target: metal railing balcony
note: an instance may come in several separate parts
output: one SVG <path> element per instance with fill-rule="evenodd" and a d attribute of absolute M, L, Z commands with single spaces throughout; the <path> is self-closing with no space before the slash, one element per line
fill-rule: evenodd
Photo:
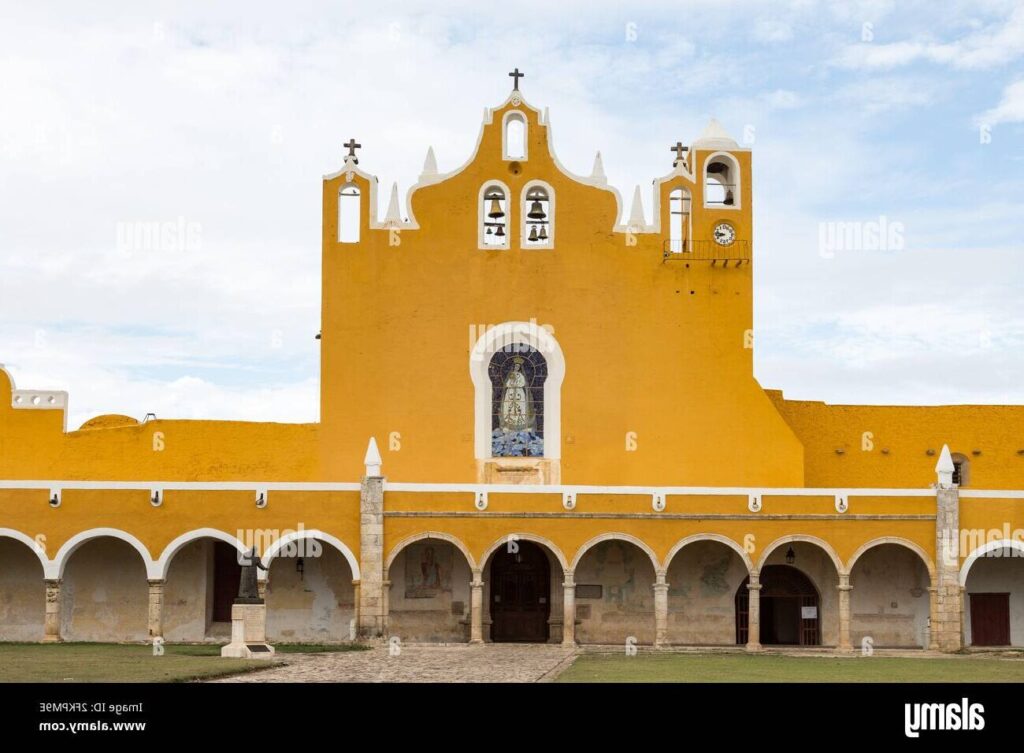
<path fill-rule="evenodd" d="M 726 247 L 710 240 L 669 239 L 664 241 L 663 250 L 663 261 L 709 261 L 713 265 L 720 262 L 727 267 L 731 261 L 736 266 L 751 263 L 750 242 L 746 240 L 736 240 Z"/>

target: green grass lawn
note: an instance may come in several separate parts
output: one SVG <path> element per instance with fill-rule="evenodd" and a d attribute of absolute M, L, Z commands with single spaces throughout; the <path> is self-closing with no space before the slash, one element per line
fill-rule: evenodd
<path fill-rule="evenodd" d="M 281 660 L 243 660 L 220 657 L 220 646 L 209 644 L 166 644 L 164 656 L 154 656 L 151 645 L 79 643 L 41 644 L 29 643 L 0 643 L 0 682 L 182 682 L 248 672 L 275 664 Z M 358 645 L 282 644 L 274 647 L 278 654 L 358 650 L 366 647 Z"/>
<path fill-rule="evenodd" d="M 630 657 L 620 654 L 583 654 L 558 677 L 558 682 L 940 682 L 1024 682 L 1024 660 L 962 657 L 948 658 L 854 657 L 799 657 L 772 655 L 718 654 L 640 654 Z"/>

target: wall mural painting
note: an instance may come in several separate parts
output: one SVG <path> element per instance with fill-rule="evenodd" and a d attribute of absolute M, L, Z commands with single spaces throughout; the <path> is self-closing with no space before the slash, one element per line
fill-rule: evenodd
<path fill-rule="evenodd" d="M 453 555 L 451 546 L 428 540 L 411 544 L 405 549 L 405 595 L 406 599 L 433 598 L 446 591 L 451 592 L 451 578 Z"/>

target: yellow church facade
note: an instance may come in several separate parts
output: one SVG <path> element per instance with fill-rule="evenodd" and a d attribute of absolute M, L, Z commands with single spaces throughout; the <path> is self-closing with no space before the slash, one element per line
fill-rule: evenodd
<path fill-rule="evenodd" d="M 290 424 L 101 416 L 68 430 L 66 393 L 17 389 L 10 373 L 0 370 L 0 640 L 226 641 L 239 578 L 238 554 L 256 547 L 270 643 L 383 637 L 413 642 L 510 641 L 658 645 L 893 647 L 957 650 L 963 646 L 1024 645 L 1024 450 L 1021 406 L 885 407 L 796 402 L 754 379 L 752 157 L 714 121 L 692 144 L 674 146 L 667 175 L 654 180 L 650 222 L 638 189 L 628 213 L 597 158 L 591 176 L 572 175 L 556 159 L 548 116 L 524 101 L 517 79 L 509 98 L 486 112 L 476 149 L 461 168 L 439 173 L 431 149 L 419 180 L 402 200 L 393 189 L 384 218 L 377 215 L 377 181 L 359 161 L 354 139 L 340 169 L 323 179 L 321 414 L 317 424 Z"/>

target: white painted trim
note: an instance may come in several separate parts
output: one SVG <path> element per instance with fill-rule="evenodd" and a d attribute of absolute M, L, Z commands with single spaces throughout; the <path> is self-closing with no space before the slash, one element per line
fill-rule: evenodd
<path fill-rule="evenodd" d="M 572 561 L 571 568 L 574 573 L 582 559 L 589 550 L 602 543 L 609 541 L 624 541 L 635 545 L 648 555 L 654 570 L 656 574 L 663 572 L 659 559 L 650 546 L 638 538 L 630 534 L 621 532 L 607 532 L 594 537 L 587 541 L 579 548 Z"/>
<path fill-rule="evenodd" d="M 757 564 L 756 572 L 760 573 L 765 565 L 768 558 L 774 551 L 785 544 L 797 542 L 807 543 L 817 546 L 827 554 L 833 563 L 838 576 L 847 574 L 842 562 L 832 546 L 819 537 L 802 534 L 790 534 L 779 538 L 772 542 L 764 551 Z"/>
<path fill-rule="evenodd" d="M 8 538 L 19 541 L 29 547 L 36 555 L 42 565 L 44 578 L 50 578 L 50 573 L 52 569 L 52 563 L 46 556 L 45 547 L 41 545 L 35 540 L 23 533 L 14 529 L 6 528 L 0 528 L 0 538 Z"/>
<path fill-rule="evenodd" d="M 527 161 L 529 158 L 529 121 L 525 114 L 521 111 L 512 109 L 505 112 L 503 116 L 501 125 L 502 133 L 502 159 L 507 162 L 516 161 Z M 521 123 L 523 128 L 523 155 L 515 157 L 509 155 L 507 139 L 509 122 L 514 120 Z"/>
<path fill-rule="evenodd" d="M 279 538 L 263 553 L 261 558 L 266 570 L 257 569 L 257 576 L 259 580 L 267 580 L 271 564 L 282 548 L 293 542 L 305 539 L 316 539 L 331 545 L 344 556 L 350 567 L 354 580 L 360 580 L 360 570 L 358 560 L 349 547 L 336 537 L 316 529 L 294 531 Z"/>
<path fill-rule="evenodd" d="M 13 375 L 0 363 L 0 371 L 6 376 L 11 388 L 11 408 L 21 410 L 63 410 L 62 431 L 67 433 L 67 410 L 69 398 L 69 393 L 65 391 L 22 389 L 17 389 Z"/>
<path fill-rule="evenodd" d="M 704 533 L 691 535 L 677 542 L 669 551 L 664 561 L 663 570 L 667 573 L 676 554 L 690 544 L 706 541 L 716 542 L 726 546 L 738 554 L 747 568 L 748 573 L 753 571 L 754 565 L 749 555 L 741 545 L 729 537 L 714 533 Z"/>
<path fill-rule="evenodd" d="M 194 541 L 207 538 L 224 542 L 233 546 L 242 554 L 246 554 L 248 551 L 243 542 L 236 537 L 221 530 L 207 527 L 193 530 L 179 536 L 173 540 L 166 546 L 155 564 L 158 579 L 166 580 L 170 565 L 173 558 L 183 547 Z"/>
<path fill-rule="evenodd" d="M 450 543 L 464 555 L 472 573 L 478 569 L 476 561 L 468 547 L 458 538 L 448 533 L 436 531 L 428 531 L 412 535 L 402 539 L 392 548 L 385 561 L 384 570 L 385 579 L 388 579 L 389 570 L 397 557 L 407 546 L 418 541 L 430 539 L 444 541 Z"/>
<path fill-rule="evenodd" d="M 73 480 L 51 481 L 29 480 L 0 480 L 0 489 L 121 490 L 151 491 L 158 488 L 164 491 L 172 490 L 187 491 L 254 491 L 261 490 L 280 491 L 361 491 L 361 484 L 357 482 L 276 482 L 254 481 L 200 481 L 194 482 L 172 481 L 128 481 L 106 480 L 91 481 Z"/>
<path fill-rule="evenodd" d="M 500 548 L 507 545 L 511 537 L 519 541 L 528 541 L 545 547 L 557 560 L 565 573 L 570 571 L 566 557 L 559 547 L 552 541 L 544 537 L 535 534 L 523 532 L 512 532 L 501 537 L 488 547 L 479 561 L 479 567 L 481 571 L 485 568 L 493 554 Z"/>
<path fill-rule="evenodd" d="M 554 248 L 556 207 L 556 198 L 554 189 L 548 182 L 538 179 L 534 179 L 527 182 L 522 189 L 519 202 L 521 219 L 520 224 L 519 249 L 528 251 L 537 250 L 550 250 Z M 546 190 L 548 197 L 548 240 L 542 244 L 527 245 L 528 230 L 527 223 L 527 195 L 530 189 L 536 187 L 540 187 Z"/>
<path fill-rule="evenodd" d="M 540 325 L 524 322 L 506 322 L 488 329 L 477 341 L 470 354 L 469 369 L 475 392 L 474 422 L 475 436 L 474 448 L 476 460 L 491 459 L 492 387 L 488 371 L 491 358 L 502 347 L 514 344 L 525 344 L 539 351 L 547 362 L 548 374 L 544 387 L 544 459 L 560 459 L 561 439 L 561 387 L 565 373 L 565 358 L 555 337 Z M 472 491 L 497 491 L 495 485 L 473 485 Z M 540 487 L 546 490 L 553 487 Z"/>
<path fill-rule="evenodd" d="M 483 181 L 479 192 L 477 204 L 478 210 L 478 250 L 493 251 L 506 251 L 512 248 L 512 235 L 513 201 L 512 194 L 507 184 L 497 179 Z M 504 246 L 485 245 L 485 229 L 484 224 L 486 216 L 486 210 L 484 199 L 487 189 L 495 186 L 500 187 L 505 193 L 506 217 L 505 221 L 506 233 Z"/>
<path fill-rule="evenodd" d="M 742 209 L 742 183 L 743 177 L 738 159 L 729 152 L 718 150 L 705 156 L 701 166 L 701 189 L 702 205 L 706 209 L 729 211 L 737 211 Z M 707 169 L 710 163 L 720 157 L 732 164 L 736 174 L 736 180 L 734 188 L 733 205 L 717 204 L 707 204 L 707 188 L 708 176 Z"/>
<path fill-rule="evenodd" d="M 917 554 L 925 566 L 929 575 L 932 585 L 935 581 L 935 566 L 926 551 L 915 542 L 901 537 L 885 536 L 868 541 L 856 550 L 846 563 L 846 573 L 852 576 L 854 566 L 860 557 L 868 551 L 876 547 L 888 544 L 903 547 Z"/>
<path fill-rule="evenodd" d="M 95 538 L 110 537 L 124 541 L 130 545 L 141 555 L 147 574 L 147 579 L 156 580 L 162 578 L 156 564 L 146 546 L 136 537 L 120 529 L 101 527 L 85 530 L 73 536 L 61 546 L 52 561 L 52 574 L 47 578 L 62 578 L 68 558 L 82 545 Z"/>
<path fill-rule="evenodd" d="M 991 552 L 1002 549 L 1012 549 L 1021 553 L 1018 557 L 1024 554 L 1024 542 L 1012 539 L 1003 539 L 1001 540 L 989 542 L 974 550 L 965 560 L 960 570 L 959 579 L 959 583 L 961 587 L 966 587 L 967 580 L 971 567 L 977 559 Z"/>

